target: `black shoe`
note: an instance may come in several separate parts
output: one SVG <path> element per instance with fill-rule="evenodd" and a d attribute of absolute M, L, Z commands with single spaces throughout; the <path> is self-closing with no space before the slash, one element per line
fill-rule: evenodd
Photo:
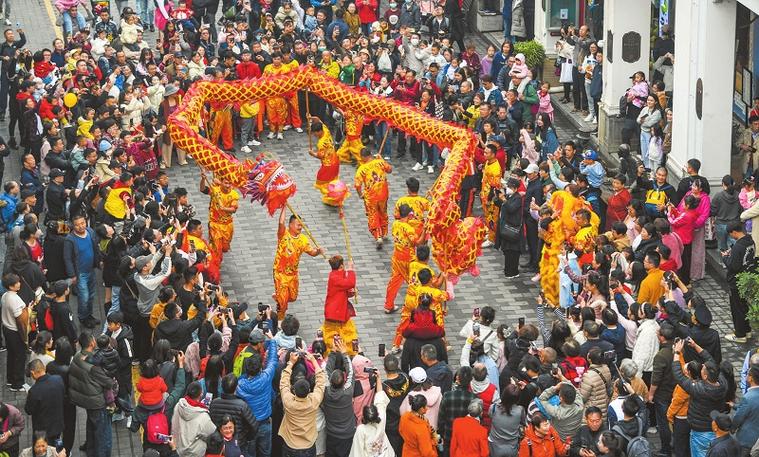
<path fill-rule="evenodd" d="M 0 113 L 0 122 L 6 121 L 5 120 L 5 113 Z"/>
<path fill-rule="evenodd" d="M 8 145 L 10 148 L 15 150 L 19 148 L 18 147 L 15 137 L 10 137 L 8 144 Z"/>
<path fill-rule="evenodd" d="M 86 441 L 80 445 L 79 448 L 80 451 L 86 451 L 87 449 L 87 443 Z"/>
<path fill-rule="evenodd" d="M 149 28 L 150 32 L 155 32 L 155 26 L 152 24 L 150 24 Z"/>
<path fill-rule="evenodd" d="M 90 329 L 95 328 L 100 325 L 100 321 L 92 316 L 90 316 L 81 321 L 82 325 Z"/>

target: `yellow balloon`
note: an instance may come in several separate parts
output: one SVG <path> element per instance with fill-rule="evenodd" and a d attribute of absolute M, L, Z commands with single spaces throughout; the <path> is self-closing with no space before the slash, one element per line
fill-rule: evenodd
<path fill-rule="evenodd" d="M 68 108 L 72 108 L 73 107 L 77 104 L 78 100 L 78 98 L 76 94 L 72 93 L 66 93 L 63 100 L 64 101 L 64 105 Z"/>

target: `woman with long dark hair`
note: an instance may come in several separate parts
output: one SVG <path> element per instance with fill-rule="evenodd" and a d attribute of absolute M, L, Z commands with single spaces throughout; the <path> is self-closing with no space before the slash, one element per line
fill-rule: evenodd
<path fill-rule="evenodd" d="M 500 205 L 499 219 L 496 234 L 496 245 L 499 246 L 504 255 L 504 276 L 509 279 L 519 277 L 519 261 L 521 245 L 523 238 L 523 207 L 524 203 L 522 195 L 518 191 L 520 181 L 515 178 L 509 178 L 505 187 L 502 191 L 498 191 L 494 198 L 498 200 L 496 204 Z"/>
<path fill-rule="evenodd" d="M 214 355 L 209 358 L 205 368 L 204 378 L 198 380 L 203 388 L 203 392 L 204 396 L 210 393 L 214 399 L 220 396 L 222 392 L 221 385 L 221 380 L 224 369 L 224 363 L 221 355 Z"/>
<path fill-rule="evenodd" d="M 358 425 L 355 432 L 351 449 L 351 457 L 389 457 L 396 456 L 387 437 L 385 432 L 386 414 L 386 409 L 390 399 L 382 389 L 375 395 L 374 404 L 365 406 L 364 405 L 361 424 Z"/>
<path fill-rule="evenodd" d="M 63 410 L 64 420 L 62 436 L 61 436 L 67 455 L 71 455 L 70 453 L 75 440 L 77 407 L 71 401 L 68 395 L 69 389 L 69 367 L 74 354 L 73 346 L 67 337 L 59 337 L 55 343 L 55 359 L 46 365 L 46 372 L 51 375 L 58 375 L 62 378 L 65 388 L 63 402 Z"/>
<path fill-rule="evenodd" d="M 560 145 L 557 135 L 551 121 L 550 116 L 546 113 L 538 113 L 536 117 L 535 124 L 536 141 L 540 144 L 540 162 L 545 161 L 548 156 L 555 153 Z"/>
<path fill-rule="evenodd" d="M 525 410 L 521 405 L 517 404 L 520 391 L 518 386 L 514 384 L 509 384 L 501 388 L 501 400 L 500 404 L 491 406 L 489 413 L 492 422 L 489 434 L 490 450 L 491 457 L 514 457 L 518 454 L 520 431 L 520 427 L 524 420 L 525 416 Z"/>

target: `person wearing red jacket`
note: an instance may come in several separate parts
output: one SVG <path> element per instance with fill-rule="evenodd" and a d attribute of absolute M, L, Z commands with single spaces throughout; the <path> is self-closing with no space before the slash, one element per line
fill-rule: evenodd
<path fill-rule="evenodd" d="M 421 88 L 420 83 L 416 78 L 416 72 L 407 68 L 404 75 L 399 72 L 403 71 L 399 69 L 396 77 L 391 84 L 395 98 L 401 103 L 415 107 L 421 96 Z M 398 137 L 397 158 L 403 157 L 406 153 L 407 134 L 399 130 Z M 410 149 L 412 157 L 418 157 L 419 143 L 414 137 L 410 137 Z"/>
<path fill-rule="evenodd" d="M 341 339 L 345 344 L 346 351 L 352 356 L 357 353 L 356 348 L 357 344 L 346 344 L 348 343 L 357 342 L 358 336 L 356 328 L 351 318 L 356 315 L 353 305 L 349 299 L 355 295 L 356 277 L 353 262 L 349 260 L 347 268 L 341 255 L 335 255 L 328 260 L 332 270 L 328 276 L 327 291 L 324 309 L 325 320 L 322 329 L 324 340 L 328 350 L 331 351 L 336 339 Z"/>
<path fill-rule="evenodd" d="M 467 410 L 468 415 L 454 420 L 451 441 L 450 455 L 458 457 L 489 457 L 488 431 L 480 422 L 480 418 L 483 414 L 483 403 L 479 400 L 474 400 L 469 405 Z"/>
<path fill-rule="evenodd" d="M 250 49 L 243 49 L 241 56 L 241 60 L 236 66 L 236 71 L 237 75 L 240 80 L 249 79 L 254 79 L 260 78 L 261 74 L 260 66 L 251 60 L 252 55 Z"/>
<path fill-rule="evenodd" d="M 356 3 L 357 10 L 361 25 L 363 34 L 369 37 L 371 30 L 371 24 L 377 20 L 377 14 L 378 0 L 358 0 Z"/>

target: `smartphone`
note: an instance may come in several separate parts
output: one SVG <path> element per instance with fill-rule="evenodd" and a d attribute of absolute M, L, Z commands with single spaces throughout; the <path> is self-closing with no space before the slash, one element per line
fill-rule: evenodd
<path fill-rule="evenodd" d="M 262 331 L 265 333 L 265 332 L 269 330 L 269 325 L 268 321 L 262 321 L 261 324 Z"/>
<path fill-rule="evenodd" d="M 380 343 L 378 347 L 378 356 L 381 357 L 385 357 L 386 355 L 386 347 L 384 343 Z"/>
<path fill-rule="evenodd" d="M 479 337 L 480 335 L 480 325 L 476 323 L 472 325 L 472 331 L 473 335 Z"/>
<path fill-rule="evenodd" d="M 195 244 L 194 240 L 190 239 L 189 242 L 190 247 L 191 247 L 194 251 L 196 247 Z"/>
<path fill-rule="evenodd" d="M 373 367 L 364 367 L 363 370 L 364 373 L 375 373 L 378 371 L 377 368 Z"/>
<path fill-rule="evenodd" d="M 64 444 L 62 439 L 61 438 L 57 438 L 54 443 L 56 451 L 56 453 L 60 453 L 64 448 Z"/>
<path fill-rule="evenodd" d="M 298 349 L 302 349 L 302 338 L 300 337 L 296 337 L 295 342 L 295 348 Z"/>
<path fill-rule="evenodd" d="M 156 433 L 156 438 L 163 443 L 167 443 L 171 441 L 173 437 L 171 436 L 173 435 L 168 435 L 160 433 Z M 57 450 L 57 445 L 56 448 Z M 61 451 L 56 451 L 59 452 Z"/>
<path fill-rule="evenodd" d="M 475 318 L 479 318 L 480 316 L 480 309 L 481 308 L 477 307 L 473 309 L 473 317 Z"/>
<path fill-rule="evenodd" d="M 518 328 L 521 329 L 525 324 L 525 317 L 520 317 L 518 320 Z"/>
<path fill-rule="evenodd" d="M 316 335 L 317 339 L 323 340 L 323 331 L 320 329 L 319 328 L 316 332 Z"/>
<path fill-rule="evenodd" d="M 262 303 L 263 302 L 258 302 L 258 306 L 257 304 L 258 310 L 261 314 L 262 313 L 266 311 L 268 307 L 269 306 Z"/>
<path fill-rule="evenodd" d="M 334 334 L 336 335 L 333 335 L 333 345 L 336 345 L 339 340 L 340 340 L 340 336 L 338 334 Z"/>
<path fill-rule="evenodd" d="M 207 392 L 204 397 L 201 401 L 204 405 L 209 406 L 211 403 L 213 398 L 213 394 L 211 392 Z"/>
<path fill-rule="evenodd" d="M 359 352 L 359 341 L 358 339 L 354 339 L 353 341 L 352 339 L 352 348 L 353 352 Z"/>

